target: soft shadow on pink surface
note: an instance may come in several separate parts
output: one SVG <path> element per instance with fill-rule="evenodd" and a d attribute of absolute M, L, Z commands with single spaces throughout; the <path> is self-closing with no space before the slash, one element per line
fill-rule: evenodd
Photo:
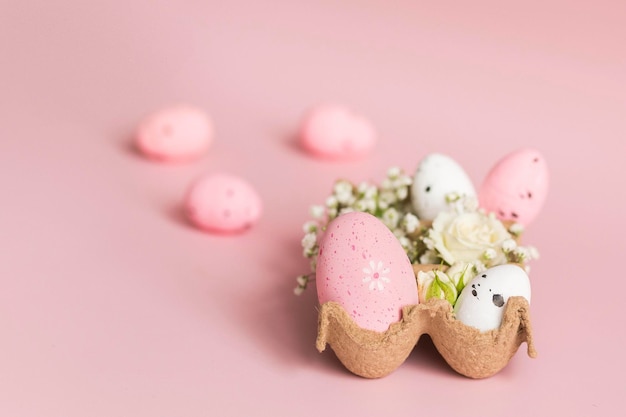
<path fill-rule="evenodd" d="M 330 348 L 320 354 L 316 349 L 315 344 L 317 333 L 317 321 L 318 309 L 315 285 L 313 281 L 302 295 L 296 296 L 293 291 L 296 285 L 295 277 L 307 271 L 306 261 L 303 262 L 299 242 L 294 240 L 282 244 L 283 250 L 278 251 L 269 264 L 261 265 L 260 268 L 271 270 L 275 280 L 244 295 L 237 301 L 243 305 L 256 305 L 256 308 L 239 311 L 236 315 L 242 330 L 250 337 L 255 345 L 260 347 L 279 367 L 292 368 L 305 367 L 345 374 L 349 374 L 338 360 Z M 262 276 L 271 276 L 266 271 Z"/>
<path fill-rule="evenodd" d="M 420 336 L 420 338 L 417 344 L 405 362 L 400 366 L 414 368 L 416 372 L 423 374 L 437 374 L 455 377 L 465 378 L 452 369 L 438 352 L 430 337 L 426 334 Z"/>

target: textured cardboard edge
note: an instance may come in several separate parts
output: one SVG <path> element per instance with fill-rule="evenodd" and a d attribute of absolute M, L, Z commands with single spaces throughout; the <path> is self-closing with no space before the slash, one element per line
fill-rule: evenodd
<path fill-rule="evenodd" d="M 455 319 L 451 305 L 445 300 L 432 299 L 427 303 L 403 307 L 402 320 L 393 324 L 383 333 L 360 328 L 350 317 L 340 304 L 333 302 L 324 303 L 320 308 L 316 346 L 319 352 L 323 352 L 328 344 L 345 367 L 353 373 L 366 378 L 378 378 L 390 374 L 404 362 L 418 341 L 422 334 L 429 334 L 436 348 L 450 366 L 459 373 L 471 378 L 485 378 L 493 375 L 505 367 L 523 342 L 527 343 L 529 357 L 537 357 L 533 341 L 528 302 L 522 297 L 510 297 L 507 303 L 501 328 L 484 333 Z"/>

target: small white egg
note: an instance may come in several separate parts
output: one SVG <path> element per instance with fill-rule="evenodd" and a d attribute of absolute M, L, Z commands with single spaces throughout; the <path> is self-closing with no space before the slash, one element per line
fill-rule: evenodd
<path fill-rule="evenodd" d="M 439 213 L 447 208 L 446 196 L 454 192 L 460 196 L 476 197 L 476 192 L 473 183 L 460 165 L 450 157 L 442 154 L 432 153 L 423 158 L 417 168 L 411 190 L 412 202 L 413 207 L 418 217 L 423 220 L 433 220 Z"/>
<path fill-rule="evenodd" d="M 512 296 L 523 296 L 530 304 L 531 294 L 531 289 L 529 277 L 521 267 L 511 264 L 505 264 L 490 268 L 479 274 L 465 286 L 456 302 L 454 310 L 457 319 L 465 324 L 476 328 L 482 331 L 489 331 L 500 327 L 507 300 Z"/>

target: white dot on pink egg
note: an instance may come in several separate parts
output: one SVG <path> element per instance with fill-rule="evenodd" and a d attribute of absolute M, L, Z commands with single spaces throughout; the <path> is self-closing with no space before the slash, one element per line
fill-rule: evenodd
<path fill-rule="evenodd" d="M 184 203 L 186 216 L 197 228 L 210 232 L 225 233 L 231 233 L 243 231 L 253 226 L 260 218 L 262 211 L 262 202 L 260 196 L 249 182 L 239 177 L 229 174 L 217 173 L 215 174 L 205 174 L 194 181 L 187 192 Z"/>
<path fill-rule="evenodd" d="M 213 140 L 214 132 L 212 120 L 202 109 L 187 105 L 179 105 L 154 112 L 141 121 L 135 135 L 136 146 L 140 153 L 151 159 L 166 162 L 173 162 L 184 161 L 199 158 L 208 150 Z"/>

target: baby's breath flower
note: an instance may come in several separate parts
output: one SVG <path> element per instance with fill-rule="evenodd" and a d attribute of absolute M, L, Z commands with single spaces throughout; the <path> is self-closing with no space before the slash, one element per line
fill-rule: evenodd
<path fill-rule="evenodd" d="M 304 249 L 311 249 L 315 246 L 317 242 L 317 238 L 315 233 L 308 233 L 301 239 L 301 244 Z"/>
<path fill-rule="evenodd" d="M 507 253 L 513 251 L 517 246 L 517 244 L 515 240 L 513 239 L 507 239 L 502 242 L 502 248 L 503 252 Z"/>
<path fill-rule="evenodd" d="M 428 249 L 420 256 L 419 257 L 419 263 L 424 264 L 435 264 L 439 263 L 440 259 L 437 254 L 434 250 Z"/>
<path fill-rule="evenodd" d="M 406 213 L 403 218 L 402 221 L 402 226 L 405 231 L 410 234 L 415 232 L 419 226 L 420 222 L 417 216 L 412 213 Z"/>
<path fill-rule="evenodd" d="M 307 287 L 309 283 L 311 280 L 311 275 L 301 275 L 296 278 L 297 285 L 294 289 L 294 294 L 297 295 L 301 295 Z"/>
<path fill-rule="evenodd" d="M 427 249 L 432 250 L 436 249 L 435 248 L 435 242 L 429 237 L 424 237 L 423 240 L 423 242 L 427 248 Z"/>
<path fill-rule="evenodd" d="M 408 187 L 404 186 L 396 189 L 396 193 L 397 199 L 401 201 L 406 199 L 408 196 Z"/>
<path fill-rule="evenodd" d="M 353 189 L 352 184 L 344 180 L 340 180 L 335 183 L 334 188 L 334 195 L 337 200 L 339 204 L 348 205 L 352 204 L 354 202 Z"/>
<path fill-rule="evenodd" d="M 513 223 L 509 228 L 509 232 L 515 236 L 519 236 L 523 233 L 524 229 L 524 227 L 522 224 L 518 223 Z"/>
<path fill-rule="evenodd" d="M 390 179 L 395 179 L 399 177 L 401 175 L 402 171 L 399 167 L 395 166 L 390 168 L 389 168 L 387 172 L 387 177 Z"/>
<path fill-rule="evenodd" d="M 349 207 L 344 207 L 339 211 L 339 215 L 345 214 L 348 213 L 356 211 L 353 208 Z"/>
<path fill-rule="evenodd" d="M 313 233 L 317 232 L 318 224 L 317 222 L 313 221 L 308 221 L 303 224 L 303 231 L 306 233 Z"/>
<path fill-rule="evenodd" d="M 392 230 L 396 228 L 400 219 L 399 213 L 396 209 L 392 207 L 393 208 L 389 208 L 383 212 L 382 219 L 383 223 L 390 229 L 392 229 Z"/>
<path fill-rule="evenodd" d="M 497 254 L 496 250 L 492 248 L 489 248 L 485 250 L 483 254 L 483 258 L 488 261 L 494 259 L 497 255 Z"/>
<path fill-rule="evenodd" d="M 529 255 L 529 259 L 539 259 L 540 254 L 537 248 L 533 246 L 527 246 L 528 253 Z"/>
<path fill-rule="evenodd" d="M 336 208 L 338 205 L 338 201 L 336 197 L 337 196 L 331 195 L 326 199 L 325 203 L 328 208 Z"/>
<path fill-rule="evenodd" d="M 315 205 L 310 207 L 310 215 L 315 219 L 321 219 L 323 216 L 325 212 L 325 208 L 323 206 L 319 205 Z"/>

